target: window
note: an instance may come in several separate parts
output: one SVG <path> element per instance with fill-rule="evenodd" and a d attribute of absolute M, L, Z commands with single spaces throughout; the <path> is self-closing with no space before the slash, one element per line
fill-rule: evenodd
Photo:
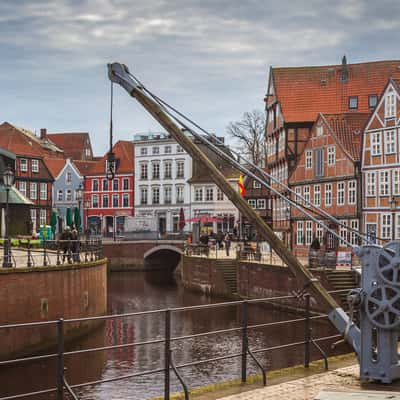
<path fill-rule="evenodd" d="M 157 163 L 152 163 L 152 179 L 160 179 L 160 165 L 157 161 Z"/>
<path fill-rule="evenodd" d="M 371 154 L 372 156 L 381 155 L 381 132 L 375 132 L 371 133 Z"/>
<path fill-rule="evenodd" d="M 108 191 L 108 179 L 103 179 L 102 182 L 102 190 L 104 191 Z"/>
<path fill-rule="evenodd" d="M 306 228 L 305 241 L 305 245 L 310 245 L 312 241 L 312 221 L 306 221 Z"/>
<path fill-rule="evenodd" d="M 31 219 L 33 225 L 32 227 L 34 233 L 36 230 L 36 214 L 37 210 L 35 209 L 31 209 L 30 211 Z"/>
<path fill-rule="evenodd" d="M 321 177 L 324 175 L 323 166 L 323 149 L 321 148 L 314 150 L 315 163 L 314 166 L 314 172 L 316 177 Z"/>
<path fill-rule="evenodd" d="M 172 200 L 172 187 L 170 186 L 165 186 L 164 189 L 164 204 L 171 204 Z"/>
<path fill-rule="evenodd" d="M 396 151 L 396 141 L 395 130 L 391 130 L 387 131 L 384 131 L 384 140 L 385 154 L 394 154 Z"/>
<path fill-rule="evenodd" d="M 303 245 L 304 235 L 304 225 L 303 221 L 297 221 L 296 239 L 296 244 L 299 245 Z"/>
<path fill-rule="evenodd" d="M 23 172 L 27 172 L 28 170 L 28 160 L 26 159 L 20 159 L 20 171 Z"/>
<path fill-rule="evenodd" d="M 102 207 L 105 208 L 109 208 L 109 196 L 107 195 L 103 195 L 102 198 Z"/>
<path fill-rule="evenodd" d="M 43 200 L 47 200 L 47 183 L 40 183 L 40 199 Z"/>
<path fill-rule="evenodd" d="M 358 220 L 351 220 L 350 222 L 350 226 L 352 230 L 350 232 L 350 243 L 353 245 L 359 245 L 357 233 L 359 228 Z"/>
<path fill-rule="evenodd" d="M 66 184 L 69 185 L 71 184 L 72 180 L 72 174 L 71 172 L 67 172 L 66 175 Z M 97 188 L 96 190 L 98 190 Z"/>
<path fill-rule="evenodd" d="M 339 245 L 342 246 L 346 246 L 345 240 L 346 242 L 347 240 L 347 232 L 348 234 L 347 225 L 347 221 L 341 221 L 341 224 L 339 228 L 339 234 L 340 240 Z"/>
<path fill-rule="evenodd" d="M 320 185 L 314 185 L 314 205 L 319 206 L 320 206 L 321 202 L 321 190 Z"/>
<path fill-rule="evenodd" d="M 172 147 L 170 146 L 165 146 L 164 149 L 164 153 L 167 154 L 171 154 L 172 152 Z"/>
<path fill-rule="evenodd" d="M 304 193 L 303 198 L 304 196 L 304 202 L 306 207 L 309 207 L 310 203 L 310 187 L 308 186 L 304 186 Z"/>
<path fill-rule="evenodd" d="M 148 164 L 146 163 L 141 163 L 140 166 L 140 172 L 141 170 L 140 179 L 143 180 L 147 180 L 148 178 Z"/>
<path fill-rule="evenodd" d="M 177 165 L 176 163 L 177 169 L 177 178 L 184 178 L 184 161 L 177 161 Z"/>
<path fill-rule="evenodd" d="M 123 178 L 123 190 L 129 190 L 129 178 Z"/>
<path fill-rule="evenodd" d="M 140 188 L 140 204 L 142 205 L 146 205 L 148 202 L 148 189 L 146 188 Z"/>
<path fill-rule="evenodd" d="M 358 96 L 350 96 L 349 99 L 349 109 L 357 109 L 358 107 Z"/>
<path fill-rule="evenodd" d="M 92 191 L 96 191 L 96 193 L 99 189 L 98 184 L 98 180 L 96 179 L 95 178 L 92 182 Z M 67 174 L 68 176 L 68 173 Z"/>
<path fill-rule="evenodd" d="M 183 203 L 184 201 L 184 187 L 182 186 L 176 186 L 176 203 Z"/>
<path fill-rule="evenodd" d="M 147 155 L 147 149 L 146 147 L 142 147 L 140 150 L 140 155 L 143 156 Z"/>
<path fill-rule="evenodd" d="M 348 181 L 348 204 L 356 204 L 357 194 L 356 195 L 357 189 L 357 182 L 354 180 L 350 180 L 352 181 Z"/>
<path fill-rule="evenodd" d="M 296 195 L 294 199 L 297 202 L 301 204 L 303 203 L 303 201 L 300 196 L 302 195 L 302 188 L 300 187 L 295 187 L 295 195 Z"/>
<path fill-rule="evenodd" d="M 368 98 L 368 104 L 369 108 L 375 108 L 377 104 L 378 100 L 378 96 L 374 94 L 373 95 L 369 95 Z"/>
<path fill-rule="evenodd" d="M 400 170 L 398 169 L 394 169 L 396 170 L 392 170 L 392 195 L 400 195 Z"/>
<path fill-rule="evenodd" d="M 316 136 L 323 136 L 323 127 L 322 125 L 318 125 L 316 128 Z"/>
<path fill-rule="evenodd" d="M 307 150 L 305 153 L 305 168 L 307 169 L 311 169 L 312 167 L 312 152 L 311 150 Z"/>
<path fill-rule="evenodd" d="M 62 201 L 63 199 L 63 190 L 58 190 L 57 193 L 57 201 Z"/>
<path fill-rule="evenodd" d="M 158 146 L 154 146 L 153 148 L 152 146 L 152 154 L 154 155 L 158 155 L 159 153 L 159 148 Z"/>
<path fill-rule="evenodd" d="M 257 209 L 266 209 L 266 200 L 264 199 L 257 199 Z"/>
<path fill-rule="evenodd" d="M 66 201 L 71 202 L 72 200 L 72 191 L 69 189 L 67 189 L 66 192 Z"/>
<path fill-rule="evenodd" d="M 184 152 L 183 148 L 179 145 L 178 144 L 176 149 L 177 153 L 183 153 Z"/>
<path fill-rule="evenodd" d="M 366 177 L 366 196 L 375 196 L 376 194 L 376 173 L 374 172 L 367 172 Z"/>
<path fill-rule="evenodd" d="M 256 199 L 248 199 L 248 203 L 252 208 L 256 208 Z"/>
<path fill-rule="evenodd" d="M 380 196 L 388 196 L 389 194 L 389 171 L 380 171 L 379 178 L 379 192 Z"/>
<path fill-rule="evenodd" d="M 201 188 L 195 188 L 195 201 L 200 202 L 198 201 L 203 201 L 203 189 Z"/>
<path fill-rule="evenodd" d="M 30 185 L 30 199 L 35 200 L 37 199 L 37 183 L 35 182 L 31 182 Z"/>
<path fill-rule="evenodd" d="M 171 179 L 172 177 L 172 162 L 170 161 L 166 161 L 164 164 L 164 179 Z"/>
<path fill-rule="evenodd" d="M 394 93 L 395 92 L 391 92 L 387 94 L 385 98 L 385 118 L 391 118 L 396 116 L 396 97 Z"/>
<path fill-rule="evenodd" d="M 392 218 L 391 214 L 381 214 L 381 238 L 384 239 L 390 239 L 392 234 Z"/>
<path fill-rule="evenodd" d="M 224 195 L 221 189 L 217 188 L 217 201 L 223 201 L 224 199 Z"/>
<path fill-rule="evenodd" d="M 39 172 L 39 160 L 35 159 L 33 159 L 32 158 L 31 163 L 32 172 L 37 173 Z"/>
<path fill-rule="evenodd" d="M 344 205 L 345 195 L 345 183 L 343 182 L 338 182 L 337 185 L 337 205 Z"/>
<path fill-rule="evenodd" d="M 19 191 L 20 191 L 22 195 L 26 197 L 26 181 L 19 181 Z"/>
<path fill-rule="evenodd" d="M 119 195 L 117 194 L 113 194 L 112 197 L 112 207 L 114 208 L 118 208 L 119 206 Z"/>
<path fill-rule="evenodd" d="M 92 208 L 98 208 L 99 206 L 98 199 L 98 195 L 93 195 L 92 198 Z"/>
<path fill-rule="evenodd" d="M 40 219 L 39 221 L 40 225 L 46 225 L 47 223 L 47 214 L 46 209 L 40 209 L 39 219 Z"/>
<path fill-rule="evenodd" d="M 326 185 L 325 183 L 325 206 L 331 206 L 332 204 L 332 185 L 331 183 L 327 183 Z"/>
<path fill-rule="evenodd" d="M 159 204 L 160 202 L 160 188 L 158 187 L 153 187 L 152 190 L 152 204 Z"/>
<path fill-rule="evenodd" d="M 205 200 L 208 201 L 213 201 L 213 194 L 214 192 L 212 187 L 207 187 L 205 193 L 206 193 L 206 197 Z"/>
<path fill-rule="evenodd" d="M 329 146 L 327 149 L 328 159 L 327 161 L 328 165 L 335 165 L 336 159 L 336 147 L 334 146 Z"/>
<path fill-rule="evenodd" d="M 118 191 L 119 189 L 119 180 L 117 179 L 113 179 L 113 191 Z"/>
<path fill-rule="evenodd" d="M 179 217 L 178 215 L 174 215 L 172 219 L 173 232 L 176 233 L 178 232 L 179 228 Z"/>
<path fill-rule="evenodd" d="M 255 180 L 253 182 L 253 188 L 256 189 L 260 189 L 261 187 L 261 183 Z"/>
<path fill-rule="evenodd" d="M 323 229 L 321 225 L 319 224 L 321 223 L 317 223 L 316 226 L 316 237 L 318 240 L 321 245 L 323 242 Z"/>

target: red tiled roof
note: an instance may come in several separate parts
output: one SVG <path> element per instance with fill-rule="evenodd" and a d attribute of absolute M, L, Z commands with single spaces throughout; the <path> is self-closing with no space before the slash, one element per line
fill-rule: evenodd
<path fill-rule="evenodd" d="M 44 160 L 45 164 L 53 177 L 54 178 L 56 178 L 66 163 L 66 159 L 49 158 L 45 158 Z"/>
<path fill-rule="evenodd" d="M 12 152 L 19 156 L 38 157 L 53 157 L 57 158 L 64 157 L 64 152 L 51 142 L 44 140 L 42 140 L 34 134 L 34 133 L 22 128 L 18 128 L 7 122 L 5 122 L 0 125 L 0 147 Z"/>
<path fill-rule="evenodd" d="M 343 113 L 339 114 L 323 114 L 323 117 L 334 134 L 337 140 L 347 154 L 355 161 L 360 161 L 361 145 L 363 130 L 370 115 L 370 113 Z"/>
<path fill-rule="evenodd" d="M 118 160 L 119 158 L 119 164 L 118 168 L 117 173 L 133 173 L 134 169 L 134 146 L 133 142 L 129 141 L 119 140 L 113 147 L 113 152 Z M 105 154 L 99 161 L 95 162 L 89 173 L 91 175 L 105 175 L 105 162 L 107 159 L 107 154 Z"/>
<path fill-rule="evenodd" d="M 326 113 L 341 113 L 349 111 L 348 96 L 358 96 L 358 108 L 355 112 L 369 112 L 368 99 L 369 94 L 380 95 L 390 77 L 400 72 L 400 59 L 392 61 L 381 61 L 352 64 L 347 64 L 348 78 L 346 82 L 342 82 L 342 64 L 338 65 L 319 66 L 272 68 L 271 73 L 276 95 L 283 113 L 285 122 L 292 122 L 315 121 L 319 112 Z"/>
<path fill-rule="evenodd" d="M 82 176 L 85 176 L 90 174 L 93 167 L 96 165 L 96 161 L 90 160 L 92 161 L 82 160 L 73 160 L 73 164 L 75 165 L 79 172 Z"/>
<path fill-rule="evenodd" d="M 63 149 L 65 153 L 66 157 L 73 159 L 82 159 L 84 156 L 84 149 L 89 145 L 91 150 L 91 145 L 90 140 L 89 133 L 85 132 L 79 133 L 81 132 L 71 132 L 69 133 L 48 133 L 47 138 L 49 139 L 59 147 Z"/>

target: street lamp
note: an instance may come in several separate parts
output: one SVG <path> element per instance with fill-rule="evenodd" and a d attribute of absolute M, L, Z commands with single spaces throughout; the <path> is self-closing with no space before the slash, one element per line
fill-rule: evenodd
<path fill-rule="evenodd" d="M 81 233 L 81 228 L 82 224 L 81 217 L 81 202 L 83 198 L 83 187 L 81 183 L 78 188 L 77 190 L 76 188 L 76 199 L 78 202 L 79 219 L 79 223 L 78 232 Z"/>
<path fill-rule="evenodd" d="M 389 202 L 390 208 L 390 209 L 392 212 L 392 240 L 395 240 L 395 220 L 396 214 L 395 214 L 397 207 L 397 203 L 395 198 L 393 196 Z"/>
<path fill-rule="evenodd" d="M 14 180 L 14 173 L 10 167 L 8 167 L 3 174 L 3 183 L 6 189 L 6 216 L 5 214 L 6 229 L 5 234 L 6 238 L 3 245 L 4 251 L 3 264 L 3 268 L 7 268 L 12 267 L 11 259 L 10 254 L 10 248 L 9 225 L 9 193 L 10 189 L 13 184 Z"/>

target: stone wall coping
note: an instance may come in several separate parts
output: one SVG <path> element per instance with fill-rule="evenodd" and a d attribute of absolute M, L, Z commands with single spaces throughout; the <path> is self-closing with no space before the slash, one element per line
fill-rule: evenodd
<path fill-rule="evenodd" d="M 57 266 L 38 266 L 27 268 L 29 267 L 19 268 L 21 267 L 15 268 L 0 268 L 0 274 L 24 273 L 41 272 L 55 272 L 67 270 L 76 270 L 84 268 L 89 268 L 94 267 L 108 262 L 107 257 L 99 260 L 95 261 L 72 264 L 65 264 Z"/>

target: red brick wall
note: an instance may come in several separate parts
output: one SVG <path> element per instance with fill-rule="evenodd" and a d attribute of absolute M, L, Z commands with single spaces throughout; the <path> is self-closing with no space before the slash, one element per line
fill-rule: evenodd
<path fill-rule="evenodd" d="M 32 269 L 14 269 L 10 270 L 2 269 L 0 273 L 0 325 L 38 321 L 54 320 L 60 318 L 76 318 L 101 315 L 105 314 L 107 305 L 107 284 L 106 265 L 104 261 L 78 266 L 48 267 L 40 267 Z M 28 351 L 36 347 L 54 342 L 57 327 L 53 325 L 33 329 L 24 328 L 0 330 L 0 358 L 6 354 L 15 354 Z M 88 324 L 65 324 L 66 332 L 81 328 L 86 328 Z"/>

